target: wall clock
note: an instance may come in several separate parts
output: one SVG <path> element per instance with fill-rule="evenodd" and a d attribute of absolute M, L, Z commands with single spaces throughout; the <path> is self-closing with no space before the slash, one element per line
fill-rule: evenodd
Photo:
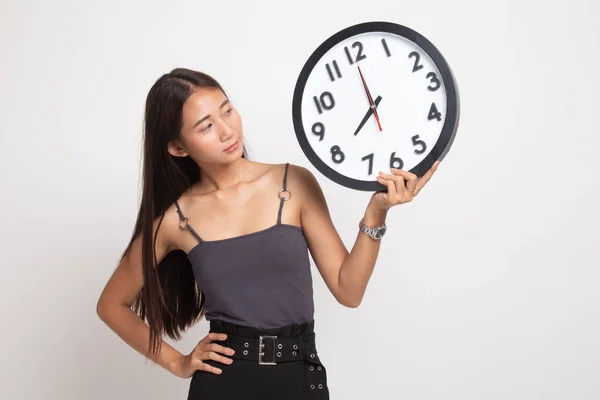
<path fill-rule="evenodd" d="M 312 164 L 328 178 L 339 184 L 356 190 L 373 191 L 387 190 L 375 179 L 379 171 L 389 172 L 391 167 L 411 171 L 420 177 L 438 160 L 442 160 L 449 150 L 455 137 L 459 121 L 459 95 L 454 75 L 442 54 L 428 39 L 410 28 L 392 22 L 366 22 L 343 29 L 324 41 L 307 60 L 298 77 L 293 94 L 292 111 L 293 124 L 297 139 L 304 153 Z"/>

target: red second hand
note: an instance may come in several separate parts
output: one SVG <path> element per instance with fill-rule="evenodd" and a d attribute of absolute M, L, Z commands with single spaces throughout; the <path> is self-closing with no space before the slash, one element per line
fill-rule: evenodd
<path fill-rule="evenodd" d="M 382 131 L 382 129 L 377 111 L 377 107 L 374 103 L 369 90 L 357 60 L 357 61 L 356 61 L 360 76 L 367 95 L 370 105 L 373 110 L 376 121 L 378 125 L 379 130 Z"/>

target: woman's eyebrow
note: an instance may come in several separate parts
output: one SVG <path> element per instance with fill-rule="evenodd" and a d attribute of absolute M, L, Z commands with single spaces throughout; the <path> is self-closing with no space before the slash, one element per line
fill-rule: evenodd
<path fill-rule="evenodd" d="M 205 120 L 210 117 L 210 114 L 206 116 L 197 121 L 193 126 L 192 129 L 194 128 L 200 124 Z M 229 99 L 227 99 L 220 105 L 219 109 L 221 109 L 230 102 Z"/>

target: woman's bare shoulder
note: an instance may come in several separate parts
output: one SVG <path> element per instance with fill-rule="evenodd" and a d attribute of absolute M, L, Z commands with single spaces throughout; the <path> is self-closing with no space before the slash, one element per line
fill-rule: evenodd
<path fill-rule="evenodd" d="M 317 179 L 311 170 L 302 166 L 290 163 L 287 176 L 287 187 L 288 189 L 296 199 L 296 203 L 302 208 L 311 207 L 316 203 L 314 202 L 320 203 L 325 201 L 323 191 Z"/>
<path fill-rule="evenodd" d="M 315 195 L 315 190 L 320 191 L 320 186 L 315 176 L 308 168 L 298 165 L 290 163 L 289 167 L 287 180 L 289 184 L 298 187 L 304 193 L 310 195 Z"/>

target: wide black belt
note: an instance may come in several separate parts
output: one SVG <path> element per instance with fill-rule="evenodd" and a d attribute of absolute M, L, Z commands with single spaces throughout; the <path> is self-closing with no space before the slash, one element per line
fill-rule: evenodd
<path fill-rule="evenodd" d="M 314 333 L 295 338 L 281 337 L 264 335 L 257 338 L 238 336 L 228 333 L 227 339 L 221 343 L 226 346 L 233 349 L 235 353 L 231 358 L 243 360 L 255 361 L 260 365 L 276 365 L 280 363 L 299 361 L 303 361 L 307 369 L 307 374 L 308 390 L 313 393 L 316 399 L 327 399 L 329 398 L 325 368 L 321 362 L 317 353 Z"/>
<path fill-rule="evenodd" d="M 280 338 L 266 335 L 255 338 L 228 335 L 228 339 L 225 340 L 227 346 L 235 350 L 233 358 L 256 361 L 262 365 L 275 365 L 278 363 L 304 360 L 318 362 L 318 357 L 315 344 L 315 333 L 297 338 Z"/>

